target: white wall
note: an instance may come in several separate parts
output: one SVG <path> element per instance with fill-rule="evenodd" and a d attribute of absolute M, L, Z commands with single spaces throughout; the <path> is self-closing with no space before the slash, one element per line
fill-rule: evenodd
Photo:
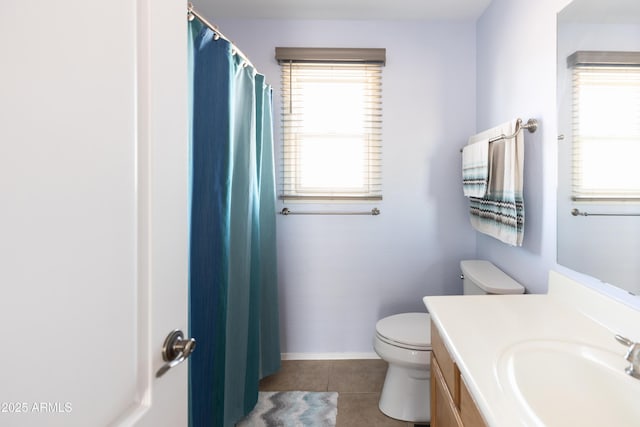
<path fill-rule="evenodd" d="M 279 111 L 280 70 L 274 58 L 274 47 L 279 46 L 339 47 L 386 47 L 387 63 L 383 73 L 384 115 L 383 147 L 384 151 L 384 201 L 354 208 L 368 210 L 375 205 L 381 209 L 381 216 L 291 216 L 278 218 L 278 242 L 282 352 L 287 353 L 373 353 L 371 344 L 376 321 L 386 315 L 406 311 L 424 311 L 422 296 L 461 293 L 458 262 L 474 255 L 475 237 L 466 215 L 466 201 L 461 193 L 460 148 L 475 128 L 475 25 L 470 23 L 373 22 L 355 21 L 245 21 L 227 20 L 215 22 L 225 34 L 235 41 L 274 87 L 275 110 Z M 314 205 L 287 205 L 292 210 L 314 209 Z M 202 7 L 201 11 L 214 20 L 215 14 Z M 279 141 L 279 124 L 276 120 L 276 140 Z"/>

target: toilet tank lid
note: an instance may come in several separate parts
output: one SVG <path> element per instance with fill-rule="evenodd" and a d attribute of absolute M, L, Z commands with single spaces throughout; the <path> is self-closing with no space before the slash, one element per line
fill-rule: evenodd
<path fill-rule="evenodd" d="M 521 294 L 525 291 L 524 287 L 489 261 L 481 260 L 464 260 L 459 263 L 464 276 L 470 279 L 482 289 L 491 294 Z"/>

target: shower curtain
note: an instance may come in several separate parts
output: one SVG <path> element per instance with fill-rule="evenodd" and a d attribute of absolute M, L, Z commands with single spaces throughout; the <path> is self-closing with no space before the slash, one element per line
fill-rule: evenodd
<path fill-rule="evenodd" d="M 257 400 L 259 379 L 273 373 L 280 367 L 275 228 L 275 177 L 274 173 L 271 88 L 265 83 L 265 79 L 232 52 L 233 46 L 225 40 L 217 38 L 211 30 L 195 20 L 190 23 L 191 148 L 190 251 L 190 336 L 198 337 L 197 349 L 190 358 L 190 423 L 191 427 L 212 426 L 232 426 L 253 409 Z"/>

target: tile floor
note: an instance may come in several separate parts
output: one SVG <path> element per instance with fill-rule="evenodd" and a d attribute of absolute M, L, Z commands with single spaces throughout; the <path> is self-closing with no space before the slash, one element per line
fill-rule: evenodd
<path fill-rule="evenodd" d="M 396 420 L 386 416 L 378 409 L 378 403 L 387 368 L 387 363 L 377 359 L 370 360 L 320 360 L 316 361 L 302 360 L 286 360 L 282 362 L 282 367 L 278 373 L 262 380 L 260 384 L 260 391 L 335 391 L 339 392 L 338 403 L 337 427 L 414 427 L 414 424 Z"/>

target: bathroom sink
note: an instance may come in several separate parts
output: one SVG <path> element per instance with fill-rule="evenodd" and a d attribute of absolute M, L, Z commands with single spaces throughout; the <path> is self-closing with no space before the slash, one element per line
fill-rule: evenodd
<path fill-rule="evenodd" d="M 640 380 L 631 377 L 623 372 L 627 363 L 623 359 L 624 351 L 622 347 L 619 353 L 576 342 L 544 340 L 522 342 L 509 347 L 500 358 L 497 365 L 497 373 L 501 388 L 527 415 L 526 425 L 541 426 L 623 426 L 640 425 L 640 407 L 638 400 L 640 393 Z"/>

